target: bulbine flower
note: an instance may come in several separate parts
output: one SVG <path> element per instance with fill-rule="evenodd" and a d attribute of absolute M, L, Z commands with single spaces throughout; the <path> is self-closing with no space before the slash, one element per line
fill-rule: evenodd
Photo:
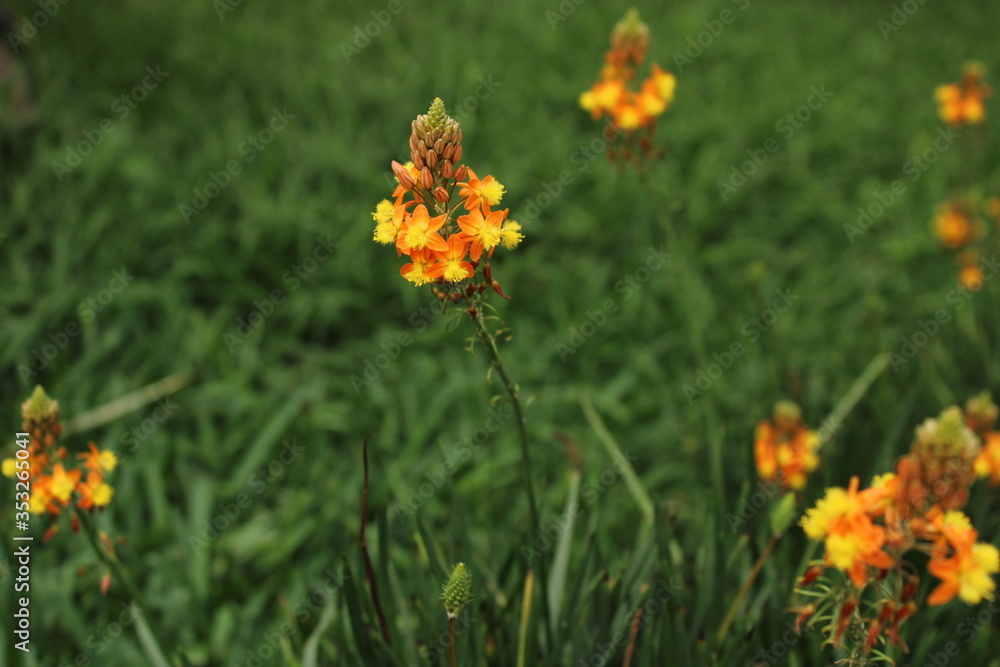
<path fill-rule="evenodd" d="M 993 576 L 1000 572 L 1000 552 L 992 545 L 977 542 L 978 534 L 968 517 L 959 510 L 966 503 L 975 475 L 990 476 L 994 471 L 992 443 L 1000 441 L 992 429 L 997 419 L 997 409 L 986 393 L 969 400 L 964 411 L 955 405 L 944 410 L 937 418 L 925 420 L 916 430 L 910 452 L 898 460 L 895 473 L 877 477 L 869 488 L 860 491 L 858 477 L 852 478 L 847 489 L 832 487 L 799 522 L 809 539 L 824 542 L 825 554 L 822 561 L 815 561 L 798 587 L 818 586 L 821 590 L 809 593 L 818 609 L 828 602 L 830 610 L 809 623 L 827 622 L 835 643 L 858 641 L 850 656 L 868 655 L 879 643 L 905 645 L 899 635 L 900 624 L 919 609 L 920 601 L 916 599 L 920 578 L 908 554 L 917 551 L 929 558 L 926 571 L 940 581 L 924 602 L 929 606 L 943 605 L 957 597 L 971 605 L 986 599 L 992 600 L 996 585 Z M 819 577 L 827 566 L 847 574 L 846 582 L 836 586 Z M 870 586 L 875 593 L 861 595 Z"/>
<path fill-rule="evenodd" d="M 977 124 L 983 121 L 986 115 L 984 100 L 990 97 L 992 93 L 991 88 L 983 83 L 984 68 L 981 63 L 970 61 L 964 65 L 962 81 L 958 83 L 951 83 L 938 86 L 935 90 L 934 96 L 938 104 L 938 112 L 942 121 L 950 125 Z"/>
<path fill-rule="evenodd" d="M 101 509 L 110 503 L 114 490 L 106 481 L 106 475 L 116 467 L 117 459 L 113 452 L 99 449 L 93 442 L 88 444 L 89 451 L 78 455 L 83 461 L 82 468 L 73 467 L 67 460 L 67 450 L 58 444 L 62 431 L 58 403 L 51 399 L 39 385 L 22 407 L 23 430 L 28 433 L 28 444 L 14 457 L 3 461 L 2 467 L 3 475 L 29 483 L 30 494 L 23 507 L 25 511 L 37 515 L 47 514 L 55 520 L 66 507 L 73 506 L 81 510 Z M 59 528 L 54 522 L 44 536 L 49 540 Z"/>
<path fill-rule="evenodd" d="M 470 168 L 459 163 L 462 153 L 462 133 L 458 123 L 446 114 L 443 102 L 436 97 L 427 114 L 420 115 L 412 122 L 410 139 L 411 161 L 404 164 L 394 161 L 392 167 L 398 184 L 392 195 L 392 201 L 384 199 L 377 204 L 372 216 L 375 222 L 373 238 L 376 242 L 395 245 L 398 254 L 408 256 L 409 261 L 399 270 L 402 277 L 417 286 L 432 284 L 440 298 L 454 301 L 483 292 L 488 286 L 503 295 L 499 285 L 493 278 L 488 261 L 498 245 L 508 250 L 515 248 L 523 238 L 519 223 L 508 219 L 509 209 L 495 209 L 505 194 L 504 186 L 491 175 L 480 177 Z M 460 207 L 468 213 L 455 215 Z"/>
<path fill-rule="evenodd" d="M 765 420 L 758 423 L 755 435 L 754 452 L 755 464 L 759 475 L 763 481 L 780 480 L 783 492 L 790 489 L 798 491 L 804 488 L 808 474 L 816 469 L 819 463 L 818 452 L 821 443 L 818 433 L 807 428 L 801 420 L 801 409 L 792 401 L 782 401 L 775 405 L 772 423 Z"/>
<path fill-rule="evenodd" d="M 648 27 L 640 20 L 637 10 L 631 9 L 615 27 L 612 33 L 610 50 L 605 54 L 605 64 L 597 82 L 578 99 L 581 108 L 589 112 L 594 120 L 609 116 L 615 129 L 625 133 L 621 154 L 625 160 L 653 157 L 655 151 L 651 141 L 655 129 L 656 119 L 667 110 L 674 97 L 676 82 L 674 75 L 661 69 L 656 63 L 652 65 L 650 74 L 635 91 L 631 85 L 636 77 L 638 69 L 645 60 L 649 37 Z M 613 158 L 617 155 L 613 147 L 609 147 L 609 156 Z M 636 148 L 640 150 L 639 154 L 633 153 Z M 637 133 L 643 131 L 641 137 Z"/>

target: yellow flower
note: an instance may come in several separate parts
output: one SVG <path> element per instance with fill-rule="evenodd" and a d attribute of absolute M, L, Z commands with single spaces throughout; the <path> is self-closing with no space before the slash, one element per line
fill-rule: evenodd
<path fill-rule="evenodd" d="M 832 520 L 843 516 L 850 512 L 852 508 L 851 499 L 845 489 L 838 487 L 830 487 L 827 491 L 825 496 L 817 502 L 816 507 L 809 509 L 800 523 L 807 535 L 814 540 L 822 540 L 826 535 L 829 529 L 829 525 Z"/>
<path fill-rule="evenodd" d="M 49 486 L 49 490 L 53 498 L 59 501 L 65 506 L 68 502 L 79 481 L 80 475 L 80 471 L 76 469 L 66 472 L 62 464 L 56 464 L 53 469 Z"/>
<path fill-rule="evenodd" d="M 509 250 L 515 248 L 523 238 L 523 235 L 520 233 L 521 225 L 515 221 L 508 221 L 504 222 L 500 231 L 500 244 L 505 248 Z"/>
<path fill-rule="evenodd" d="M 392 218 L 394 211 L 394 207 L 390 201 L 386 199 L 384 199 L 378 203 L 375 210 L 372 214 L 374 221 L 380 224 L 388 221 Z"/>
<path fill-rule="evenodd" d="M 2 473 L 5 477 L 12 478 L 16 477 L 16 462 L 14 458 L 9 458 L 2 461 Z"/>
<path fill-rule="evenodd" d="M 106 506 L 112 499 L 114 492 L 113 488 L 106 483 L 102 483 L 93 490 L 92 495 L 93 505 L 101 507 Z"/>
<path fill-rule="evenodd" d="M 99 460 L 101 468 L 105 472 L 111 472 L 117 466 L 117 458 L 114 452 L 109 450 L 105 450 L 100 453 Z"/>

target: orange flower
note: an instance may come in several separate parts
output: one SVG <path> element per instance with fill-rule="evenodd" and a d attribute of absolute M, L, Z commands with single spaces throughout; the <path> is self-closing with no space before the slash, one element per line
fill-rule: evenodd
<path fill-rule="evenodd" d="M 430 219 L 426 206 L 421 204 L 416 207 L 413 212 L 400 228 L 396 243 L 397 249 L 406 254 L 410 254 L 412 250 L 427 248 L 437 251 L 444 251 L 448 249 L 448 245 L 438 232 L 445 223 L 447 216 L 441 215 Z"/>
<path fill-rule="evenodd" d="M 963 78 L 961 84 L 948 84 L 942 85 L 935 89 L 935 98 L 938 103 L 938 110 L 940 118 L 949 125 L 975 124 L 982 122 L 985 117 L 984 100 L 990 96 L 992 92 L 990 88 L 982 83 L 983 69 L 981 63 L 971 62 L 965 65 L 963 69 Z"/>
<path fill-rule="evenodd" d="M 959 272 L 958 283 L 961 287 L 971 291 L 978 291 L 982 286 L 984 279 L 981 270 L 977 264 L 964 264 Z"/>
<path fill-rule="evenodd" d="M 978 475 L 982 477 L 989 477 L 991 485 L 996 486 L 1000 483 L 1000 433 L 994 431 L 986 432 L 982 448 L 975 462 L 975 469 Z"/>
<path fill-rule="evenodd" d="M 818 502 L 815 508 L 810 509 L 800 523 L 809 537 L 815 540 L 825 540 L 826 554 L 826 563 L 847 573 L 855 587 L 861 588 L 868 582 L 868 565 L 880 569 L 888 569 L 894 566 L 894 561 L 883 549 L 887 536 L 884 527 L 875 525 L 866 511 L 873 499 L 872 494 L 858 492 L 859 479 L 853 476 L 847 490 L 837 487 L 828 489 L 825 497 Z"/>
<path fill-rule="evenodd" d="M 471 247 L 470 256 L 473 261 L 479 261 L 484 249 L 492 254 L 492 250 L 501 242 L 501 225 L 509 210 L 489 212 L 489 208 L 485 208 L 486 218 L 480 208 L 476 207 L 471 209 L 469 215 L 459 216 L 458 221 L 462 235 L 471 241 Z"/>
<path fill-rule="evenodd" d="M 651 92 L 656 92 L 666 107 L 673 99 L 676 86 L 676 78 L 672 73 L 662 70 L 657 64 L 653 64 L 651 70 L 651 74 L 644 84 L 644 90 L 648 86 Z"/>
<path fill-rule="evenodd" d="M 78 457 L 84 459 L 84 466 L 89 469 L 100 473 L 112 471 L 117 463 L 117 458 L 113 452 L 99 450 L 93 442 L 87 444 L 90 451 L 86 453 L 79 454 Z"/>
<path fill-rule="evenodd" d="M 808 430 L 801 421 L 801 413 L 797 405 L 788 401 L 781 401 L 775 407 L 774 424 L 765 420 L 758 423 L 755 434 L 754 450 L 756 467 L 761 478 L 767 482 L 778 478 L 784 490 L 791 489 L 799 490 L 805 487 L 808 474 L 816 469 L 819 463 L 818 452 L 821 443 L 817 432 Z"/>
<path fill-rule="evenodd" d="M 76 506 L 83 510 L 106 506 L 110 501 L 113 495 L 113 489 L 103 481 L 103 476 L 98 472 L 91 471 L 88 475 L 86 480 L 78 485 L 77 490 L 80 495 L 80 499 Z"/>
<path fill-rule="evenodd" d="M 469 181 L 460 184 L 459 196 L 464 199 L 465 208 L 470 211 L 478 208 L 482 209 L 483 214 L 488 214 L 490 206 L 494 206 L 500 202 L 504 193 L 503 185 L 495 180 L 492 175 L 487 175 L 484 179 L 480 180 L 472 169 L 468 169 Z"/>
<path fill-rule="evenodd" d="M 48 490 L 51 495 L 52 499 L 56 500 L 64 506 L 68 504 L 73 492 L 78 484 L 81 473 L 76 469 L 67 472 L 61 463 L 54 465 L 48 486 Z"/>
<path fill-rule="evenodd" d="M 975 543 L 976 531 L 970 527 L 964 535 L 956 540 L 949 534 L 954 551 L 951 557 L 933 557 L 928 565 L 929 572 L 942 581 L 927 599 L 928 605 L 935 606 L 946 603 L 958 596 L 967 604 L 977 604 L 984 599 L 992 600 L 995 586 L 992 576 L 1000 571 L 1000 553 L 993 545 L 982 543 Z"/>
<path fill-rule="evenodd" d="M 410 257 L 412 261 L 402 266 L 400 270 L 400 275 L 407 280 L 417 286 L 425 285 L 433 279 L 427 276 L 427 271 L 431 266 L 433 262 L 433 254 L 429 249 L 412 250 Z"/>
<path fill-rule="evenodd" d="M 963 203 L 957 201 L 943 204 L 939 207 L 934 219 L 934 228 L 936 234 L 944 246 L 954 249 L 966 246 L 978 237 L 978 226 L 967 206 Z"/>
<path fill-rule="evenodd" d="M 448 239 L 446 250 L 437 254 L 438 261 L 425 273 L 429 278 L 441 278 L 449 282 L 458 282 L 473 275 L 474 271 L 472 263 L 464 261 L 470 242 L 459 234 L 454 234 Z"/>

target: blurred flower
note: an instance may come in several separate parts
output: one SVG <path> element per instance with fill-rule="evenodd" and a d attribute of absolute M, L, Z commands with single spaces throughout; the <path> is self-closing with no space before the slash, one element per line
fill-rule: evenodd
<path fill-rule="evenodd" d="M 646 158 L 654 152 L 650 140 L 658 117 L 666 111 L 673 99 L 676 82 L 674 75 L 653 64 L 648 78 L 643 81 L 637 92 L 629 87 L 646 56 L 649 33 L 648 27 L 641 21 L 636 9 L 630 9 L 623 20 L 616 25 L 612 33 L 611 48 L 605 55 L 605 65 L 601 71 L 599 80 L 579 97 L 580 107 L 589 112 L 594 120 L 609 115 L 615 128 L 625 131 L 623 154 L 627 157 L 631 155 L 634 141 L 632 135 L 636 131 L 644 129 L 646 133 L 638 143 Z M 609 155 L 614 155 L 614 148 L 609 146 Z"/>
<path fill-rule="evenodd" d="M 1000 553 L 992 544 L 976 543 L 978 534 L 967 517 L 957 512 L 948 512 L 942 522 L 942 530 L 951 548 L 951 553 L 948 557 L 936 551 L 928 565 L 928 571 L 942 581 L 928 597 L 926 602 L 932 607 L 951 601 L 958 595 L 967 604 L 977 604 L 984 599 L 992 600 L 995 583 L 990 575 L 1000 572 Z"/>
<path fill-rule="evenodd" d="M 20 459 L 28 462 L 30 493 L 28 500 L 28 511 L 34 514 L 48 514 L 57 518 L 65 508 L 72 505 L 82 510 L 106 506 L 110 501 L 114 491 L 105 481 L 105 475 L 113 471 L 117 464 L 117 457 L 113 452 L 99 449 L 94 443 L 88 443 L 88 452 L 77 455 L 82 461 L 82 469 L 66 465 L 67 451 L 58 444 L 62 429 L 57 402 L 48 397 L 40 385 L 22 406 L 23 428 L 28 434 L 27 457 Z M 15 472 L 15 459 L 6 459 L 3 464 L 4 474 Z M 47 538 L 54 533 L 57 526 L 53 525 L 46 533 Z"/>
<path fill-rule="evenodd" d="M 818 433 L 807 429 L 801 420 L 801 412 L 798 406 L 790 401 L 782 401 L 775 405 L 772 422 L 760 421 L 756 427 L 754 448 L 755 462 L 759 476 L 766 481 L 779 480 L 783 490 L 800 490 L 805 487 L 807 475 L 816 469 L 819 462 L 818 453 L 821 443 Z"/>
<path fill-rule="evenodd" d="M 985 117 L 984 100 L 991 96 L 992 90 L 982 83 L 984 68 L 979 62 L 967 62 L 963 68 L 963 77 L 961 82 L 941 85 L 934 91 L 935 98 L 938 103 L 938 112 L 942 121 L 950 125 L 975 124 L 982 122 Z"/>
<path fill-rule="evenodd" d="M 991 431 L 985 434 L 984 443 L 981 451 L 974 464 L 976 473 L 980 476 L 989 478 L 991 485 L 995 486 L 1000 485 L 1000 433 Z"/>
<path fill-rule="evenodd" d="M 934 232 L 944 246 L 951 249 L 961 248 L 980 238 L 982 232 L 980 223 L 975 217 L 969 206 L 960 200 L 954 200 L 939 206 L 934 219 Z"/>

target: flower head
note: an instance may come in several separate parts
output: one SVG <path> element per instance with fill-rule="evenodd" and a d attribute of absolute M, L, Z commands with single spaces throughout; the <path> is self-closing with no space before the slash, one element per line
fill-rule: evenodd
<path fill-rule="evenodd" d="M 984 102 L 992 93 L 991 89 L 982 82 L 984 70 L 981 64 L 976 62 L 968 62 L 963 69 L 963 77 L 961 82 L 941 85 L 935 89 L 934 96 L 938 104 L 938 112 L 942 121 L 950 125 L 975 124 L 982 122 L 986 116 Z"/>

